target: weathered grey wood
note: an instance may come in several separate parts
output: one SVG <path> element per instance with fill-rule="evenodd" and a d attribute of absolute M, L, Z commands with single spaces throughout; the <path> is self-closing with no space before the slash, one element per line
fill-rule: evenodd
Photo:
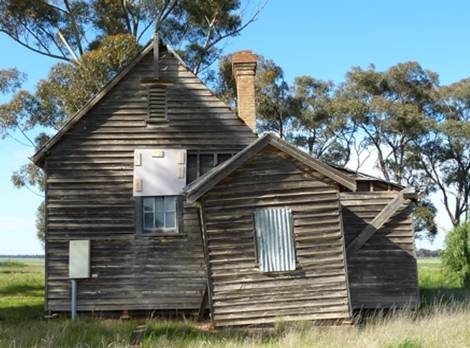
<path fill-rule="evenodd" d="M 160 49 L 159 51 L 160 42 L 158 32 L 155 32 L 152 40 L 153 50 L 153 66 L 154 78 L 159 81 L 160 75 L 160 66 L 159 62 L 160 58 Z"/>
<path fill-rule="evenodd" d="M 337 170 L 303 153 L 286 142 L 278 139 L 269 132 L 245 148 L 215 170 L 202 177 L 186 188 L 186 197 L 191 202 L 195 201 L 204 194 L 216 185 L 223 179 L 241 166 L 259 152 L 269 145 L 274 147 L 286 154 L 290 156 L 319 174 L 336 182 L 353 191 L 357 188 L 354 180 Z M 271 173 L 265 173 L 268 175 Z"/>
<path fill-rule="evenodd" d="M 175 83 L 167 86 L 172 107 L 168 110 L 168 124 L 163 127 L 146 126 L 147 104 L 145 100 L 149 84 L 141 81 L 155 81 L 153 74 L 153 57 L 151 49 L 146 48 L 139 61 L 127 70 L 90 105 L 73 120 L 38 157 L 38 163 L 47 158 L 47 166 L 43 167 L 47 175 L 47 206 L 46 269 L 47 309 L 53 311 L 66 311 L 70 309 L 67 271 L 68 259 L 68 242 L 72 239 L 91 239 L 91 261 L 93 278 L 82 282 L 79 291 L 79 310 L 199 310 L 207 281 L 198 210 L 194 205 L 185 204 L 183 222 L 184 232 L 180 235 L 152 236 L 136 233 L 136 226 L 141 219 L 135 209 L 136 202 L 132 196 L 133 178 L 133 153 L 135 148 L 169 147 L 187 149 L 189 153 L 237 152 L 255 139 L 251 131 L 228 107 L 223 105 L 194 75 L 186 73 L 176 58 L 172 56 L 160 46 L 160 69 L 168 69 L 171 73 L 161 73 L 161 79 L 173 79 Z M 188 96 L 187 100 L 180 105 L 181 96 Z"/>
<path fill-rule="evenodd" d="M 204 195 L 203 209 L 186 201 L 181 219 L 184 233 L 152 235 L 135 233 L 141 219 L 133 195 L 133 153 L 135 149 L 164 147 L 186 149 L 189 156 L 197 154 L 197 176 L 219 162 L 219 154 L 237 153 L 256 139 L 250 129 L 163 45 L 159 47 L 159 80 L 155 79 L 153 53 L 149 47 L 122 73 L 91 101 L 33 158 L 46 171 L 46 308 L 52 311 L 68 311 L 70 307 L 67 271 L 68 243 L 71 239 L 90 239 L 92 247 L 92 278 L 82 282 L 79 291 L 79 311 L 130 310 L 205 310 L 204 289 L 208 289 L 208 305 L 218 326 L 272 323 L 280 317 L 284 320 L 346 319 L 350 317 L 350 307 L 403 305 L 417 302 L 416 264 L 410 214 L 407 209 L 402 209 L 367 239 L 360 249 L 346 260 L 344 244 L 355 239 L 396 195 L 397 186 L 389 187 L 382 181 L 331 168 L 273 137 L 258 142 L 246 151 L 246 159 L 237 166 L 221 166 L 224 172 L 210 186 L 194 190 Z M 263 274 L 257 269 L 252 216 L 253 209 L 288 205 L 294 213 L 295 244 L 298 268 L 293 273 Z M 148 89 L 157 86 L 166 88 L 166 122 L 148 123 Z M 162 112 L 161 97 L 150 104 L 151 113 Z"/>
<path fill-rule="evenodd" d="M 201 302 L 199 309 L 198 316 L 198 321 L 202 321 L 204 318 L 206 309 L 208 305 L 209 300 L 208 297 L 208 287 L 206 286 L 204 293 L 202 297 Z"/>
<path fill-rule="evenodd" d="M 302 318 L 318 318 L 330 312 L 329 317 L 337 319 L 350 318 L 350 312 L 343 237 L 339 215 L 339 194 L 336 187 L 329 178 L 318 173 L 307 173 L 299 160 L 291 156 L 282 156 L 283 152 L 275 147 L 265 147 L 250 155 L 253 156 L 221 180 L 202 196 L 204 202 L 205 230 L 207 242 L 207 261 L 211 283 L 212 312 L 215 326 L 273 323 L 279 320 L 298 320 Z M 297 270 L 292 272 L 261 273 L 257 265 L 252 215 L 255 209 L 271 206 L 289 207 L 293 212 Z M 315 222 L 315 216 L 326 216 L 320 224 Z M 301 173 L 301 181 L 296 177 Z M 296 189 L 301 182 L 300 190 Z"/>
<path fill-rule="evenodd" d="M 413 210 L 411 206 L 403 205 L 395 215 L 370 237 L 361 248 L 354 253 L 347 253 L 348 259 L 348 273 L 352 305 L 354 309 L 372 308 L 395 308 L 415 306 L 418 302 L 418 290 L 417 267 L 415 253 L 414 234 L 411 216 Z M 359 234 L 398 193 L 398 191 L 375 191 L 369 192 L 341 193 L 341 198 L 346 244 L 356 238 Z M 388 200 L 384 201 L 385 196 Z"/>
<path fill-rule="evenodd" d="M 205 261 L 207 272 L 207 282 L 206 286 L 207 296 L 209 306 L 211 315 L 210 316 L 212 323 L 214 323 L 213 308 L 213 302 L 212 298 L 213 290 L 212 278 L 208 276 L 212 271 L 211 267 L 211 263 L 209 261 L 209 249 L 207 237 L 207 230 L 205 218 L 205 214 L 204 201 L 199 202 L 199 221 L 201 229 L 201 234 L 203 242 L 203 249 Z"/>
<path fill-rule="evenodd" d="M 149 43 L 132 62 L 103 88 L 100 92 L 93 97 L 79 112 L 70 119 L 65 126 L 32 157 L 32 161 L 37 164 L 39 164 L 48 150 L 82 117 L 90 111 L 93 106 L 99 102 L 102 98 L 108 94 L 111 89 L 119 83 L 151 50 L 152 47 Z"/>
<path fill-rule="evenodd" d="M 373 234 L 383 226 L 397 211 L 402 205 L 406 203 L 405 193 L 410 193 L 406 190 L 401 190 L 392 200 L 364 229 L 356 238 L 347 245 L 347 251 L 349 255 L 351 255 L 361 248 Z"/>

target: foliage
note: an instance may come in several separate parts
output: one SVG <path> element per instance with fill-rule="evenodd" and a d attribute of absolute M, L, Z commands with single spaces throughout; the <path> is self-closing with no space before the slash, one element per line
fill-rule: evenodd
<path fill-rule="evenodd" d="M 443 262 L 450 274 L 455 275 L 459 281 L 460 285 L 470 286 L 470 221 L 459 225 L 449 232 L 446 238 L 446 247 L 442 254 Z"/>
<path fill-rule="evenodd" d="M 160 32 L 167 42 L 176 46 L 194 72 L 198 74 L 208 68 L 221 54 L 221 50 L 217 45 L 226 38 L 238 35 L 246 27 L 256 19 L 263 6 L 259 6 L 249 17 L 243 20 L 240 0 L 141 0 L 121 1 L 107 0 L 65 0 L 61 2 L 56 1 L 16 0 L 1 0 L 0 11 L 3 15 L 0 19 L 0 30 L 21 45 L 37 53 L 65 61 L 75 61 L 86 52 L 95 49 L 105 37 L 128 33 L 138 42 L 151 27 Z"/>
<path fill-rule="evenodd" d="M 273 61 L 260 56 L 258 62 L 255 82 L 257 103 L 258 131 L 273 131 L 283 138 L 307 150 L 311 155 L 336 164 L 345 164 L 349 158 L 349 146 L 352 141 L 354 133 L 348 120 L 335 115 L 333 94 L 334 90 L 333 84 L 328 81 L 320 81 L 308 76 L 297 77 L 293 86 L 289 85 L 285 79 L 283 69 Z M 235 108 L 237 103 L 236 86 L 232 71 L 230 56 L 226 56 L 221 59 L 215 88 L 217 95 L 228 104 Z"/>
<path fill-rule="evenodd" d="M 432 202 L 426 196 L 420 198 L 416 203 L 414 213 L 414 229 L 416 233 L 417 238 L 421 238 L 426 237 L 431 241 L 437 235 L 438 231 L 437 225 L 435 219 L 436 213 L 437 215 L 437 210 Z"/>
<path fill-rule="evenodd" d="M 413 177 L 409 170 L 407 159 L 407 153 L 413 140 L 425 132 L 429 124 L 429 116 L 433 111 L 433 98 L 438 82 L 437 75 L 430 71 L 424 70 L 416 61 L 398 64 L 383 72 L 377 72 L 372 64 L 368 69 L 354 68 L 348 74 L 345 82 L 339 91 L 340 102 L 347 104 L 342 108 L 353 121 L 365 134 L 369 143 L 378 154 L 378 167 L 386 180 L 392 180 L 399 183 L 413 184 Z"/>
<path fill-rule="evenodd" d="M 336 112 L 335 105 L 334 86 L 331 81 L 321 81 L 309 76 L 301 76 L 295 78 L 293 87 L 295 100 L 298 108 L 296 116 L 293 121 L 293 131 L 290 137 L 295 144 L 308 150 L 308 153 L 327 162 L 342 165 L 346 165 L 350 159 L 352 141 L 354 140 L 355 131 L 349 120 Z"/>
<path fill-rule="evenodd" d="M 41 202 L 37 209 L 36 214 L 35 224 L 36 228 L 36 233 L 38 238 L 43 244 L 43 246 L 45 241 L 46 227 L 46 218 L 45 201 Z"/>
<path fill-rule="evenodd" d="M 56 131 L 134 57 L 138 52 L 140 39 L 152 26 L 170 44 L 175 46 L 193 72 L 209 79 L 212 73 L 207 68 L 222 54 L 218 44 L 226 38 L 237 35 L 256 19 L 263 6 L 258 7 L 250 17 L 244 20 L 242 16 L 240 0 L 160 0 L 154 1 L 66 0 L 62 2 L 26 0 L 1 0 L 0 5 L 0 30 L 21 45 L 37 53 L 63 61 L 51 67 L 48 77 L 39 82 L 34 93 L 19 88 L 26 77 L 14 69 L 0 70 L 0 94 L 12 94 L 10 101 L 0 105 L 0 133 L 3 137 L 21 133 L 25 140 L 16 140 L 38 149 L 47 141 L 50 133 Z M 41 192 L 43 188 L 43 177 L 33 165 L 27 164 L 11 175 L 15 187 L 35 187 Z M 28 135 L 38 129 L 44 130 L 35 138 Z M 40 228 L 38 235 L 43 235 Z"/>
<path fill-rule="evenodd" d="M 439 89 L 437 104 L 439 110 L 433 123 L 428 129 L 425 135 L 415 141 L 412 158 L 416 167 L 420 172 L 421 181 L 427 181 L 432 190 L 438 190 L 442 195 L 445 209 L 453 225 L 457 226 L 462 220 L 469 218 L 470 180 L 470 80 L 466 79 Z"/>
<path fill-rule="evenodd" d="M 368 144 L 378 154 L 378 167 L 385 179 L 414 187 L 425 195 L 438 190 L 442 195 L 445 208 L 454 226 L 460 222 L 469 209 L 470 181 L 470 124 L 469 120 L 470 92 L 470 80 L 464 80 L 449 86 L 440 87 L 437 73 L 423 69 L 416 61 L 398 64 L 383 72 L 376 72 L 374 65 L 367 69 L 355 68 L 348 73 L 346 81 L 337 92 L 337 109 L 348 116 L 365 135 Z M 423 199 L 417 209 L 417 227 L 419 231 L 427 231 L 429 236 L 435 235 L 437 228 L 434 222 L 435 209 L 428 199 Z M 455 195 L 455 202 L 450 199 L 449 195 Z"/>
<path fill-rule="evenodd" d="M 255 80 L 255 87 L 257 110 L 257 126 L 260 131 L 272 131 L 278 134 L 282 139 L 290 136 L 292 121 L 298 109 L 298 104 L 290 91 L 290 87 L 285 80 L 282 68 L 273 61 L 259 55 Z M 230 56 L 225 56 L 220 61 L 215 87 L 216 94 L 225 102 L 235 108 L 237 104 L 237 96 L 235 79 L 233 75 Z"/>
<path fill-rule="evenodd" d="M 68 63 L 60 63 L 51 68 L 48 78 L 39 82 L 36 93 L 34 97 L 38 104 L 37 111 L 34 115 L 28 115 L 39 125 L 48 127 L 59 128 L 67 121 L 68 117 L 76 112 L 114 76 L 127 65 L 130 60 L 136 56 L 139 51 L 139 46 L 134 36 L 127 34 L 118 34 L 105 37 L 96 48 L 83 54 L 80 60 L 80 64 Z"/>
<path fill-rule="evenodd" d="M 229 55 L 225 55 L 219 60 L 216 78 L 213 88 L 216 95 L 222 100 L 229 105 L 235 110 L 237 106 L 237 94 L 235 77 L 234 77 L 232 69 L 231 56 Z M 264 67 L 258 63 L 256 73 L 258 76 Z"/>
<path fill-rule="evenodd" d="M 19 70 L 12 68 L 14 69 L 0 69 L 0 93 L 5 94 L 13 92 L 21 87 L 22 82 L 24 82 L 25 76 Z"/>
<path fill-rule="evenodd" d="M 285 80 L 282 68 L 270 60 L 260 58 L 257 74 L 257 111 L 259 131 L 274 131 L 282 137 L 305 149 L 312 155 L 333 164 L 353 166 L 358 171 L 372 153 L 377 154 L 377 167 L 385 179 L 407 186 L 415 187 L 421 198 L 417 206 L 415 216 L 415 227 L 419 237 L 426 236 L 431 239 L 437 234 L 437 226 L 434 219 L 437 210 L 429 199 L 429 194 L 440 191 L 446 211 L 454 226 L 469 214 L 470 181 L 470 79 L 447 86 L 440 87 L 437 74 L 425 69 L 415 62 L 400 63 L 382 72 L 371 66 L 367 69 L 356 67 L 347 74 L 345 82 L 337 86 L 330 82 L 318 80 L 310 76 L 296 77 L 292 86 Z M 236 106 L 236 85 L 232 74 L 229 57 L 225 57 L 220 64 L 216 92 L 232 106 Z"/>
<path fill-rule="evenodd" d="M 260 120 L 258 127 L 261 131 L 272 131 L 278 134 L 282 138 L 287 138 L 290 132 L 289 127 L 290 127 L 294 116 L 298 108 L 298 103 L 290 92 L 290 89 L 284 77 L 284 73 L 281 67 L 276 64 L 271 60 L 261 59 L 260 64 L 262 68 L 256 77 L 256 94 L 257 114 Z"/>

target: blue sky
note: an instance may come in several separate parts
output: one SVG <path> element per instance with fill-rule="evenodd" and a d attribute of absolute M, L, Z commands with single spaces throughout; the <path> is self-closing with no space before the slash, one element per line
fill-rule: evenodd
<path fill-rule="evenodd" d="M 275 61 L 282 67 L 288 80 L 300 75 L 310 75 L 316 78 L 341 82 L 346 72 L 353 66 L 366 66 L 373 62 L 380 71 L 397 63 L 412 60 L 417 61 L 423 66 L 438 73 L 442 84 L 447 84 L 470 76 L 470 1 L 436 1 L 412 0 L 377 1 L 367 0 L 291 1 L 271 0 L 261 13 L 258 20 L 250 26 L 239 36 L 225 43 L 224 47 L 226 54 L 241 49 L 250 49 Z M 8 138 L 0 141 L 0 254 L 20 254 L 43 253 L 43 249 L 36 238 L 34 224 L 36 208 L 42 199 L 25 189 L 17 191 L 10 182 L 11 173 L 25 163 L 32 150 Z M 56 61 L 35 54 L 19 46 L 6 36 L 0 33 L 0 68 L 16 67 L 29 75 L 25 88 L 32 88 L 38 80 L 46 76 L 49 68 Z M 427 242 L 418 242 L 419 246 L 440 248 L 445 234 L 441 232 L 432 246 Z M 438 221 L 443 230 L 450 226 L 446 216 L 440 211 Z M 439 205 L 439 197 L 434 197 L 435 202 Z M 250 6 L 257 2 L 252 0 Z"/>

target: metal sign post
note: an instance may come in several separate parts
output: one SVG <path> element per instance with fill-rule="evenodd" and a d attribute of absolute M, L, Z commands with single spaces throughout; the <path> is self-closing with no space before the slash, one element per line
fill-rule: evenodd
<path fill-rule="evenodd" d="M 71 240 L 69 243 L 69 277 L 71 284 L 71 302 L 70 300 L 71 308 L 71 319 L 75 320 L 77 316 L 78 288 L 78 279 L 86 279 L 90 277 L 90 240 Z"/>
<path fill-rule="evenodd" d="M 71 279 L 71 320 L 75 320 L 77 315 L 77 293 L 78 283 L 76 279 Z"/>

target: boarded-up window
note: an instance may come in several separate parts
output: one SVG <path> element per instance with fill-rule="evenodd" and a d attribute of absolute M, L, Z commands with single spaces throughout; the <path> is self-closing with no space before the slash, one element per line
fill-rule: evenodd
<path fill-rule="evenodd" d="M 167 120 L 167 88 L 164 86 L 151 86 L 148 90 L 148 123 L 157 122 L 161 122 Z"/>
<path fill-rule="evenodd" d="M 256 244 L 257 256 L 259 267 L 262 272 L 278 272 L 295 270 L 296 266 L 295 259 L 295 245 L 293 233 L 293 217 L 290 208 L 267 208 L 256 210 L 254 215 L 255 221 Z"/>

